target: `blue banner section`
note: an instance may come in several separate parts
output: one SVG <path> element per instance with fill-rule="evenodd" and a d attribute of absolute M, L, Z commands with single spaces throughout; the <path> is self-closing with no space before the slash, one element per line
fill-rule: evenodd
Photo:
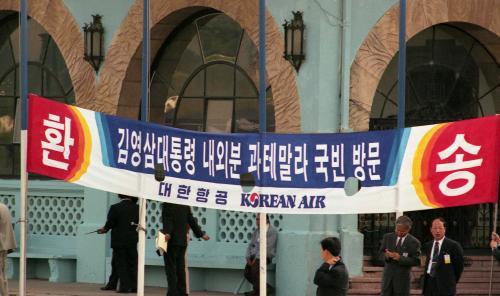
<path fill-rule="evenodd" d="M 399 156 L 403 155 L 409 130 L 394 130 L 359 133 L 333 134 L 215 134 L 188 131 L 101 114 L 96 114 L 96 122 L 98 126 L 105 165 L 142 173 L 153 174 L 155 163 L 163 164 L 166 176 L 224 184 L 240 184 L 240 174 L 252 173 L 258 186 L 285 188 L 343 188 L 345 180 L 349 177 L 358 177 L 364 187 L 391 185 L 395 184 L 400 164 Z"/>

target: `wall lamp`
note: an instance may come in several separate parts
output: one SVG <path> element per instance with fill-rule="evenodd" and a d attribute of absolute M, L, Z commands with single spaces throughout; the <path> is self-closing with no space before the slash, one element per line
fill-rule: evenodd
<path fill-rule="evenodd" d="M 302 16 L 303 16 L 303 12 L 297 11 L 293 13 L 293 20 L 289 21 L 287 19 L 283 25 L 284 29 L 284 43 L 285 45 L 284 58 L 290 62 L 298 72 L 300 67 L 302 63 L 305 59 L 304 48 L 304 31 L 305 27 Z"/>
<path fill-rule="evenodd" d="M 101 21 L 102 15 L 92 15 L 93 19 L 91 23 L 87 24 L 87 23 L 83 26 L 84 36 L 84 59 L 90 63 L 96 72 L 97 72 L 104 57 L 103 50 L 103 37 L 104 31 L 103 26 Z"/>

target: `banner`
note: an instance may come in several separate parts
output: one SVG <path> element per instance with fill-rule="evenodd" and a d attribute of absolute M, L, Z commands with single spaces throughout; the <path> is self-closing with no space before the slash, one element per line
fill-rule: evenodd
<path fill-rule="evenodd" d="M 498 200 L 498 186 L 500 166 L 500 116 L 395 130 L 336 134 L 219 134 L 195 132 L 127 119 L 95 112 L 30 95 L 29 100 L 28 171 L 88 187 L 160 201 L 227 210 L 278 213 L 309 214 L 343 214 L 406 211 L 494 202 Z M 348 177 L 355 177 L 361 181 L 361 190 L 351 197 L 344 193 L 344 183 Z M 240 176 L 244 173 L 251 173 L 257 182 L 255 188 L 240 187 Z M 154 179 L 155 164 L 162 164 L 167 177 L 160 183 Z"/>

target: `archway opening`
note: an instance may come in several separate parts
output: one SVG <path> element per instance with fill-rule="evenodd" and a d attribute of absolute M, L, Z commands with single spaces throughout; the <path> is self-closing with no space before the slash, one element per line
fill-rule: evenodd
<path fill-rule="evenodd" d="M 407 127 L 480 117 L 500 113 L 500 70 L 497 58 L 499 53 L 492 52 L 484 43 L 499 43 L 498 37 L 475 25 L 460 23 L 446 23 L 433 26 L 417 34 L 407 42 L 407 70 L 405 123 Z M 493 209 L 491 205 L 471 206 L 406 213 L 414 220 L 413 233 L 424 241 L 430 239 L 429 227 L 431 219 L 437 216 L 443 216 L 452 227 L 448 228 L 447 235 L 461 242 L 467 252 L 471 253 L 486 252 L 490 234 Z M 373 101 L 370 119 L 370 130 L 388 129 L 397 127 L 397 55 L 392 59 L 379 82 Z M 359 228 L 365 235 L 365 253 L 370 253 L 375 249 L 383 234 L 394 229 L 395 214 L 358 215 Z"/>
<path fill-rule="evenodd" d="M 0 178 L 18 178 L 20 171 L 20 149 L 19 145 L 20 137 L 19 66 L 19 28 L 17 12 L 0 12 Z M 75 98 L 72 81 L 62 54 L 52 38 L 40 24 L 30 18 L 28 22 L 29 45 L 28 56 L 28 91 L 58 101 L 69 104 L 75 104 Z"/>
<path fill-rule="evenodd" d="M 152 67 L 151 100 L 150 119 L 154 122 L 191 130 L 214 132 L 258 132 L 258 91 L 256 87 L 258 80 L 258 54 L 256 48 L 243 28 L 225 14 L 211 10 L 205 10 L 194 15 L 184 21 L 167 39 L 157 55 Z M 271 90 L 269 86 L 267 91 L 268 123 L 268 131 L 274 131 L 274 111 Z"/>

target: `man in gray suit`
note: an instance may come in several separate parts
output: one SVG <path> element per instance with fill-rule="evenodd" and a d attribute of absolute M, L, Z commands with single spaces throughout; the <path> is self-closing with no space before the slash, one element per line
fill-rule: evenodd
<path fill-rule="evenodd" d="M 385 234 L 379 252 L 380 259 L 385 261 L 384 271 L 381 288 L 381 296 L 410 295 L 410 279 L 411 281 L 410 271 L 412 266 L 416 266 L 420 264 L 420 241 L 409 233 L 412 225 L 411 219 L 406 216 L 400 216 L 396 221 L 396 225 L 395 232 Z"/>

